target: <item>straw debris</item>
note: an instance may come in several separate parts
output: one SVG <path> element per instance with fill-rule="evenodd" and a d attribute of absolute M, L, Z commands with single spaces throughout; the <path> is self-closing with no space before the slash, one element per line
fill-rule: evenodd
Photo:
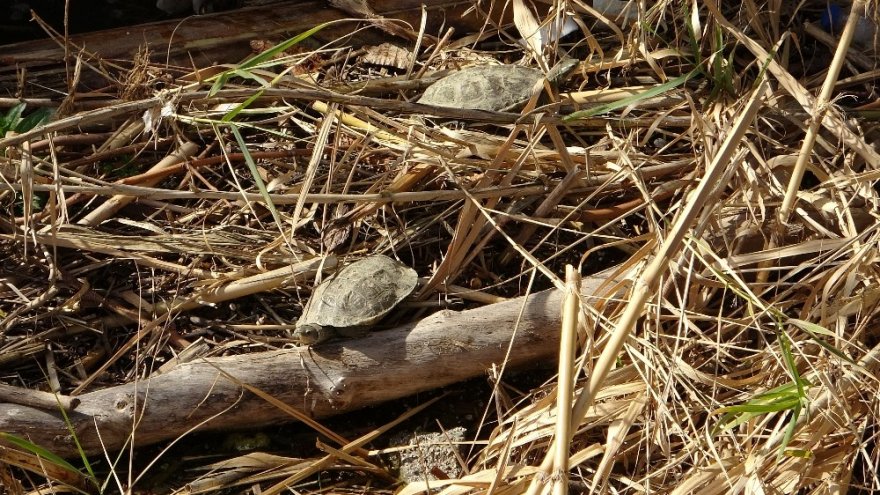
<path fill-rule="evenodd" d="M 855 0 L 837 32 L 817 27 L 826 2 L 662 2 L 638 12 L 636 2 L 617 15 L 578 3 L 559 3 L 559 11 L 512 0 L 513 22 L 475 7 L 466 13 L 485 23 L 480 33 L 430 31 L 367 8 L 365 16 L 396 37 L 394 45 L 359 47 L 357 38 L 322 38 L 335 20 L 288 40 L 254 40 L 256 55 L 196 70 L 160 64 L 142 50 L 86 109 L 81 98 L 53 98 L 24 73 L 15 92 L 29 108 L 48 97 L 64 114 L 28 129 L 11 111 L 0 121 L 0 414 L 23 407 L 34 411 L 24 423 L 4 422 L 0 434 L 0 482 L 21 492 L 57 483 L 97 492 L 103 475 L 114 480 L 120 490 L 148 485 L 154 463 L 93 473 L 28 447 L 28 431 L 57 421 L 63 408 L 77 426 L 78 396 L 213 366 L 241 395 L 193 428 L 213 429 L 255 399 L 316 431 L 306 449 L 247 442 L 255 451 L 197 463 L 178 473 L 176 490 L 213 494 L 234 487 L 276 493 L 774 493 L 878 492 L 878 131 L 872 126 L 876 40 L 854 52 L 857 24 L 876 21 L 876 4 Z M 522 315 L 505 313 L 485 322 L 506 339 L 496 343 L 509 356 L 482 368 L 490 374 L 482 408 L 470 421 L 444 416 L 434 430 L 442 444 L 442 430 L 466 427 L 469 446 L 455 478 L 435 475 L 400 483 L 380 456 L 390 430 L 410 418 L 434 418 L 440 395 L 337 433 L 312 417 L 303 403 L 282 402 L 244 377 L 229 375 L 222 365 L 240 355 L 242 363 L 297 345 L 291 329 L 315 285 L 339 267 L 373 253 L 387 254 L 415 268 L 421 285 L 377 330 L 424 320 L 441 309 L 457 311 L 546 290 L 560 290 L 558 374 L 529 372 L 546 380 L 536 386 L 508 367 Z M 500 112 L 446 108 L 415 103 L 424 88 L 449 72 L 488 61 L 548 69 L 564 56 L 580 60 L 576 71 L 558 86 L 540 83 L 523 109 Z M 316 392 L 348 398 L 356 381 L 309 382 Z M 106 450 L 142 449 L 137 433 L 114 432 Z M 460 355 L 471 343 L 424 339 L 424 348 Z M 578 274 L 601 273 L 601 281 L 578 290 Z M 110 77 L 90 62 L 77 66 L 91 77 Z M 574 34 L 558 37 L 549 26 L 574 23 Z M 45 392 L 57 393 L 64 407 L 47 406 Z M 357 353 L 358 341 L 332 345 Z M 298 350 L 335 359 L 319 348 Z M 455 325 L 454 314 L 433 315 Z"/>

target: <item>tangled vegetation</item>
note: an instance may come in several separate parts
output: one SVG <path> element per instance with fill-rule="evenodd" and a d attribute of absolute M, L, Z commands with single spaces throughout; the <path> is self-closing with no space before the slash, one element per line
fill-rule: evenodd
<path fill-rule="evenodd" d="M 279 44 L 255 44 L 256 55 L 233 65 L 192 70 L 156 63 L 146 51 L 133 59 L 105 102 L 84 110 L 74 98 L 53 99 L 54 117 L 28 111 L 46 92 L 26 77 L 1 97 L 17 99 L 0 123 L 3 287 L 0 302 L 0 371 L 6 384 L 72 397 L 153 377 L 180 362 L 265 352 L 297 345 L 291 331 L 321 268 L 290 277 L 286 267 L 312 260 L 350 261 L 383 252 L 416 269 L 422 280 L 401 320 L 422 318 L 439 308 L 466 309 L 553 288 L 564 292 L 558 374 L 526 390 L 513 385 L 504 362 L 495 363 L 482 414 L 469 428 L 458 472 L 402 484 L 381 455 L 393 450 L 384 433 L 407 417 L 432 414 L 433 402 L 357 430 L 369 432 L 352 442 L 319 427 L 321 455 L 255 445 L 247 453 L 188 465 L 163 487 L 188 494 L 250 489 L 254 493 L 311 492 L 478 493 L 877 493 L 880 489 L 878 351 L 878 173 L 875 39 L 850 35 L 871 22 L 877 6 L 856 0 L 849 29 L 821 29 L 826 2 L 660 2 L 641 11 L 633 1 L 621 16 L 603 15 L 575 0 L 535 8 L 510 0 L 513 24 L 502 24 L 478 4 L 467 14 L 485 21 L 484 31 L 445 36 L 394 23 L 399 43 L 382 48 L 353 46 L 350 40 L 321 40 L 324 24 Z M 61 484 L 87 493 L 148 489 L 137 483 L 164 461 L 165 452 L 137 444 L 112 446 L 105 455 L 64 459 L 32 442 L 30 429 L 1 422 L 0 479 L 10 494 Z M 458 67 L 517 62 L 547 71 L 566 56 L 580 63 L 558 87 L 542 81 L 522 109 L 498 112 L 421 105 L 415 101 L 427 85 Z M 561 38 L 527 36 L 554 19 L 576 18 L 574 33 Z M 577 273 L 597 277 L 576 298 Z M 136 452 L 156 459 L 129 469 Z M 96 61 L 81 54 L 79 70 L 89 71 Z"/>

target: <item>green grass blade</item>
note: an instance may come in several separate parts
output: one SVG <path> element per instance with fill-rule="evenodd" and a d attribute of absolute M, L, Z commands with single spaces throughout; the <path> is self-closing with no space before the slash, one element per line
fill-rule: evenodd
<path fill-rule="evenodd" d="M 787 425 L 781 442 L 778 451 L 777 458 L 781 458 L 785 453 L 790 442 L 794 435 L 796 428 L 798 419 L 802 410 L 802 406 L 800 403 L 792 409 L 792 416 Z"/>
<path fill-rule="evenodd" d="M 637 95 L 629 96 L 620 100 L 588 109 L 575 112 L 563 117 L 563 121 L 571 121 L 594 116 L 606 113 L 629 106 L 640 101 L 660 95 L 686 83 L 701 71 L 697 69 L 694 69 L 688 73 L 656 86 Z"/>
<path fill-rule="evenodd" d="M 272 201 L 265 184 L 259 174 L 257 167 L 237 126 L 230 123 L 230 128 L 238 144 L 244 158 L 253 177 L 255 183 L 259 191 L 265 202 L 266 206 L 270 211 L 276 224 L 283 232 L 283 224 L 279 214 Z"/>
<path fill-rule="evenodd" d="M 8 110 L 4 115 L 0 116 L 0 137 L 1 137 L 11 130 L 15 130 L 20 120 L 20 117 L 26 107 L 26 103 L 20 102 Z"/>
<path fill-rule="evenodd" d="M 228 81 L 234 75 L 238 75 L 250 79 L 262 81 L 262 78 L 258 78 L 249 73 L 248 70 L 273 59 L 277 55 L 309 38 L 332 23 L 328 22 L 314 27 L 302 33 L 261 53 L 255 55 L 237 66 L 236 68 L 225 71 L 217 76 L 209 92 L 209 96 L 214 96 Z"/>
<path fill-rule="evenodd" d="M 231 122 L 242 111 L 249 107 L 253 102 L 263 95 L 264 91 L 262 89 L 257 91 L 251 96 L 244 101 L 237 105 L 235 107 L 222 117 L 221 122 Z"/>
<path fill-rule="evenodd" d="M 314 27 L 292 38 L 250 58 L 240 65 L 238 69 L 247 69 L 252 68 L 262 63 L 272 59 L 279 54 L 307 39 L 330 24 L 331 23 L 327 22 Z"/>
<path fill-rule="evenodd" d="M 42 107 L 32 112 L 27 116 L 22 119 L 14 126 L 14 130 L 21 133 L 35 128 L 49 121 L 54 114 L 54 110 L 47 107 Z"/>
<path fill-rule="evenodd" d="M 89 474 L 89 478 L 94 485 L 98 486 L 97 478 L 85 452 L 80 443 L 72 422 L 69 418 L 66 411 L 59 405 L 59 409 L 64 419 L 65 424 L 67 427 L 76 446 L 81 459 L 85 468 Z"/>
<path fill-rule="evenodd" d="M 795 318 L 791 318 L 786 321 L 805 332 L 809 335 L 812 340 L 837 357 L 852 365 L 856 365 L 856 362 L 821 337 L 822 336 L 836 338 L 835 334 L 827 329 L 817 324 Z"/>
<path fill-rule="evenodd" d="M 25 439 L 9 433 L 0 432 L 0 438 L 7 442 L 16 446 L 66 470 L 79 476 L 84 475 L 81 471 L 64 459 L 45 448 L 31 442 Z"/>

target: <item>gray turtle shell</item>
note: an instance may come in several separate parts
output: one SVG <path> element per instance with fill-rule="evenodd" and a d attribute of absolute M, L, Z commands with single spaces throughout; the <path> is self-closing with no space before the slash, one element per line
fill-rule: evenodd
<path fill-rule="evenodd" d="M 418 276 L 414 270 L 384 255 L 373 255 L 346 266 L 334 276 L 318 285 L 305 307 L 302 315 L 296 324 L 297 328 L 307 325 L 338 328 L 359 327 L 373 324 L 383 317 L 414 290 L 417 284 Z"/>
<path fill-rule="evenodd" d="M 540 70 L 510 65 L 491 65 L 466 68 L 442 78 L 427 88 L 418 101 L 419 103 L 439 106 L 478 110 L 497 111 L 512 109 L 526 102 L 530 96 L 532 88 L 543 76 Z"/>

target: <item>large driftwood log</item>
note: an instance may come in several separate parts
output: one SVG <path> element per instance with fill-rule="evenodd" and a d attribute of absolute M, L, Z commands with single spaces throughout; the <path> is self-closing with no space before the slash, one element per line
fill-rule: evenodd
<path fill-rule="evenodd" d="M 80 443 L 87 453 L 119 449 L 129 440 L 140 446 L 177 437 L 192 429 L 213 430 L 259 426 L 291 420 L 285 413 L 245 389 L 238 381 L 253 386 L 316 418 L 338 414 L 479 376 L 492 366 L 502 364 L 511 344 L 508 366 L 521 367 L 541 361 L 556 360 L 562 296 L 559 290 L 551 290 L 463 312 L 441 311 L 417 323 L 371 334 L 363 338 L 333 342 L 309 349 L 304 348 L 209 359 L 181 365 L 165 373 L 138 382 L 83 394 L 79 406 L 68 414 Z M 12 404 L 0 404 L 0 430 L 30 439 L 60 455 L 71 456 L 77 452 L 61 413 Z M 581 291 L 587 299 L 605 279 L 593 277 L 585 279 Z"/>

